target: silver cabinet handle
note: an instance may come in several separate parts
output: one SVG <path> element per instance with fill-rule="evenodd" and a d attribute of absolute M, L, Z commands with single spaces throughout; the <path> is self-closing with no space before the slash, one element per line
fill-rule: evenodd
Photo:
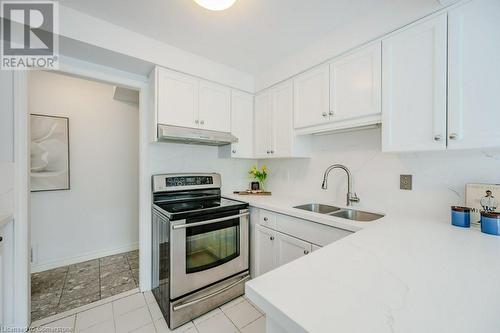
<path fill-rule="evenodd" d="M 329 111 L 328 115 L 329 114 L 331 116 L 335 115 L 334 114 L 334 112 L 333 111 Z"/>
<path fill-rule="evenodd" d="M 195 120 L 195 122 L 194 120 L 195 124 L 199 124 L 199 120 Z"/>
<path fill-rule="evenodd" d="M 306 255 L 310 253 L 309 252 L 308 250 L 304 250 L 304 254 Z"/>
<path fill-rule="evenodd" d="M 174 225 L 173 224 L 172 229 L 177 230 L 175 229 L 187 228 L 204 225 L 209 224 L 217 223 L 220 222 L 233 219 L 242 217 L 247 216 L 251 213 L 248 212 L 247 212 L 239 214 L 215 219 L 203 221 L 193 223 Z"/>
<path fill-rule="evenodd" d="M 274 150 L 271 150 L 270 153 L 273 154 L 274 154 Z"/>
<path fill-rule="evenodd" d="M 328 115 L 328 113 L 327 112 L 323 112 L 322 115 L 323 117 L 327 117 Z"/>
<path fill-rule="evenodd" d="M 434 137 L 434 141 L 438 142 L 442 140 L 442 136 L 440 135 L 435 135 Z"/>
<path fill-rule="evenodd" d="M 270 151 L 268 149 L 267 154 L 270 154 Z"/>
<path fill-rule="evenodd" d="M 205 296 L 199 298 L 192 301 L 187 302 L 180 305 L 174 305 L 173 307 L 173 311 L 177 311 L 190 306 L 211 298 L 224 292 L 232 288 L 245 281 L 249 278 L 249 275 L 247 275 L 242 278 L 236 282 L 233 283 L 215 292 Z"/>
<path fill-rule="evenodd" d="M 201 120 L 200 123 L 202 125 L 204 125 L 204 120 Z"/>
<path fill-rule="evenodd" d="M 275 239 L 274 236 L 271 236 L 270 239 L 272 241 Z"/>
<path fill-rule="evenodd" d="M 232 150 L 232 153 L 235 154 L 236 152 L 236 150 Z"/>
<path fill-rule="evenodd" d="M 265 217 L 262 219 L 266 222 L 269 220 L 267 219 L 269 218 Z"/>
<path fill-rule="evenodd" d="M 455 133 L 451 133 L 449 136 L 449 139 L 452 140 L 456 140 L 458 137 L 459 136 Z"/>

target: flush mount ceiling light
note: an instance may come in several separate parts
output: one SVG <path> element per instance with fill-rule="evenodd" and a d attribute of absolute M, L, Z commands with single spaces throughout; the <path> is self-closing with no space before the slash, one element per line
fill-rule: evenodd
<path fill-rule="evenodd" d="M 221 11 L 227 9 L 233 5 L 236 1 L 237 0 L 194 0 L 197 4 L 209 10 L 216 11 Z"/>

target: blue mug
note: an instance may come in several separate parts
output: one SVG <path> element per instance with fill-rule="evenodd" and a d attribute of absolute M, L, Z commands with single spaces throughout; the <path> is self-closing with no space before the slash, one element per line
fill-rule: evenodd
<path fill-rule="evenodd" d="M 487 234 L 500 236 L 500 213 L 498 212 L 481 212 L 481 230 L 482 232 Z"/>
<path fill-rule="evenodd" d="M 465 228 L 469 228 L 470 226 L 470 215 L 471 209 L 466 207 L 456 206 L 452 206 L 451 209 L 451 219 L 452 225 Z"/>

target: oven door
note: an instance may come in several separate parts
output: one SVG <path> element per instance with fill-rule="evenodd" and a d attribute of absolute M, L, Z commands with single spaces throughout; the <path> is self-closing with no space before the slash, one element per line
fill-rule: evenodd
<path fill-rule="evenodd" d="M 172 300 L 239 273 L 248 269 L 249 263 L 249 213 L 248 209 L 218 213 L 172 222 L 170 249 L 171 256 L 170 267 L 171 276 L 170 291 L 170 296 Z"/>

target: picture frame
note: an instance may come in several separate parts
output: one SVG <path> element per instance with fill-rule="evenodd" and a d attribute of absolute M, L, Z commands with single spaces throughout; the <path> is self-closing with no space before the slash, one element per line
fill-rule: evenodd
<path fill-rule="evenodd" d="M 31 192 L 55 191 L 70 190 L 70 160 L 69 125 L 69 118 L 65 117 L 37 114 L 30 114 L 30 126 L 31 140 L 30 144 L 31 156 L 30 178 L 31 184 Z"/>

